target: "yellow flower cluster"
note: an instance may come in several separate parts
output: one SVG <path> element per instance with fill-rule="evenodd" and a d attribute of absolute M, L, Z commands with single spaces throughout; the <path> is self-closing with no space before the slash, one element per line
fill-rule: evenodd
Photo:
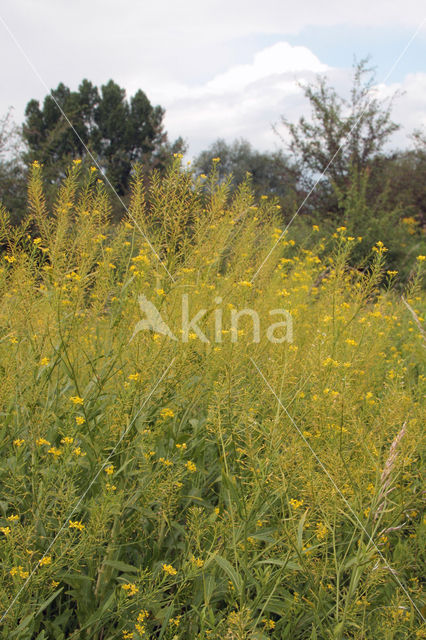
<path fill-rule="evenodd" d="M 162 565 L 162 570 L 167 574 L 171 576 L 173 576 L 177 574 L 177 571 L 172 565 L 163 563 L 165 564 Z"/>
<path fill-rule="evenodd" d="M 302 499 L 303 500 L 293 499 L 293 498 L 289 500 L 289 502 L 293 508 L 297 509 L 303 505 L 304 504 L 304 500 Z"/>
<path fill-rule="evenodd" d="M 29 576 L 29 572 L 24 570 L 22 566 L 20 565 L 17 567 L 13 567 L 9 572 L 11 576 L 18 576 L 18 574 L 20 578 L 25 579 Z"/>
<path fill-rule="evenodd" d="M 161 408 L 160 415 L 162 419 L 170 418 L 173 418 L 175 414 L 174 415 L 174 411 L 170 408 L 166 407 L 162 409 Z"/>
<path fill-rule="evenodd" d="M 123 585 L 122 584 L 122 589 L 126 591 L 128 596 L 131 597 L 135 595 L 139 590 L 134 583 L 128 583 Z"/>
<path fill-rule="evenodd" d="M 137 621 L 135 624 L 135 628 L 141 636 L 142 635 L 146 632 L 146 619 L 148 618 L 149 614 L 147 610 L 141 610 L 139 614 L 138 613 Z"/>

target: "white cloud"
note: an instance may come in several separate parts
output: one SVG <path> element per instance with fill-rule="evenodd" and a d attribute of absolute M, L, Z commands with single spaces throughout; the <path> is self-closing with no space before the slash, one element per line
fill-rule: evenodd
<path fill-rule="evenodd" d="M 321 63 L 318 59 L 308 48 L 300 46 L 292 46 L 286 42 L 280 42 L 255 54 L 252 64 L 239 65 L 232 67 L 224 73 L 218 75 L 205 85 L 206 90 L 213 93 L 220 93 L 228 91 L 240 91 L 252 83 L 267 77 L 291 73 L 308 71 L 321 72 L 326 70 L 327 66 Z"/>
<path fill-rule="evenodd" d="M 191 154 L 196 154 L 219 136 L 228 139 L 244 137 L 260 148 L 270 148 L 277 145 L 279 140 L 272 130 L 272 124 L 278 121 L 281 115 L 289 109 L 300 114 L 303 95 L 297 82 L 303 79 L 312 80 L 317 72 L 324 72 L 328 69 L 307 47 L 293 46 L 285 42 L 280 42 L 255 54 L 252 63 L 233 66 L 204 84 L 194 87 L 176 85 L 173 92 L 174 98 L 168 100 L 166 94 L 155 94 L 156 99 L 162 98 L 166 108 L 166 127 L 172 137 L 180 134 L 189 140 Z"/>
<path fill-rule="evenodd" d="M 293 47 L 287 43 L 281 42 L 258 52 L 251 63 L 232 67 L 204 84 L 193 87 L 186 85 L 175 85 L 172 92 L 173 97 L 167 97 L 167 93 L 155 95 L 166 107 L 166 126 L 171 138 L 181 135 L 189 141 L 191 157 L 206 148 L 219 136 L 229 141 L 242 136 L 259 149 L 271 149 L 283 146 L 282 140 L 274 133 L 272 125 L 279 123 L 282 115 L 294 123 L 302 116 L 310 117 L 310 107 L 298 82 L 312 82 L 318 73 L 326 73 L 330 82 L 340 95 L 347 95 L 351 84 L 351 71 L 346 69 L 334 69 L 322 64 L 314 54 L 305 47 Z M 391 142 L 391 146 L 405 146 L 408 142 L 408 136 L 414 128 L 426 123 L 426 73 L 408 74 L 403 82 L 377 86 L 377 96 L 384 100 L 398 90 L 402 94 L 395 100 L 393 115 L 395 121 L 404 123 L 404 127 L 395 134 Z M 279 131 L 286 139 L 286 130 L 281 127 Z"/>
<path fill-rule="evenodd" d="M 262 149 L 281 144 L 270 128 L 283 115 L 294 121 L 309 109 L 295 80 L 313 80 L 315 73 L 327 71 L 338 89 L 349 86 L 348 70 L 328 69 L 307 47 L 293 47 L 285 41 L 285 34 L 296 34 L 306 27 L 346 26 L 416 28 L 424 12 L 422 0 L 359 0 L 355 3 L 343 3 L 339 0 L 307 0 L 297 3 L 286 0 L 206 0 L 202 3 L 196 0 L 142 2 L 134 0 L 44 0 L 16 0 L 2 8 L 2 14 L 48 87 L 54 87 L 61 81 L 75 89 L 85 76 L 98 85 L 112 78 L 132 94 L 139 88 L 144 88 L 152 102 L 166 107 L 166 126 L 172 139 L 181 134 L 189 140 L 193 155 L 220 136 L 230 138 L 245 136 Z M 25 104 L 32 98 L 43 98 L 47 92 L 0 24 L 0 57 L 8 63 L 2 66 L 2 84 L 5 89 L 0 98 L 0 115 L 12 103 L 16 108 L 16 120 L 21 122 Z M 424 74 L 417 74 L 402 83 L 409 93 L 396 104 L 395 113 L 410 129 L 424 121 L 425 108 Z M 254 53 L 254 41 L 265 36 L 282 37 L 282 41 Z M 247 39 L 251 39 L 251 52 L 247 51 Z"/>
<path fill-rule="evenodd" d="M 378 95 L 384 99 L 389 98 L 397 92 L 398 94 L 395 99 L 392 112 L 394 120 L 398 123 L 402 123 L 401 130 L 395 134 L 394 141 L 396 145 L 405 143 L 408 136 L 415 130 L 426 126 L 426 73 L 411 73 L 406 75 L 403 81 L 399 83 L 393 83 L 389 85 L 377 85 Z"/>

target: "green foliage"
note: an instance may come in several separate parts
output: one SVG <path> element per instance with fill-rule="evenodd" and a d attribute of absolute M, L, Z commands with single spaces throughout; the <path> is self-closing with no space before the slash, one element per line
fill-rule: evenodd
<path fill-rule="evenodd" d="M 132 164 L 136 162 L 143 163 L 147 172 L 155 168 L 164 169 L 170 153 L 184 150 L 184 142 L 180 138 L 170 145 L 163 129 L 164 110 L 159 106 L 153 107 L 144 92 L 139 90 L 128 101 L 124 90 L 111 80 L 99 89 L 85 78 L 76 92 L 72 91 L 62 83 L 45 98 L 41 109 L 38 101 L 32 100 L 27 104 L 23 135 L 29 149 L 25 157 L 27 162 L 39 161 L 45 165 L 47 179 L 56 182 L 64 177 L 66 168 L 71 159 L 77 157 L 86 158 L 86 146 L 99 163 L 115 190 L 122 196 L 128 191 Z M 64 119 L 58 104 L 66 115 Z M 88 162 L 94 164 L 89 156 Z"/>
<path fill-rule="evenodd" d="M 341 224 L 347 228 L 349 235 L 362 238 L 352 254 L 352 259 L 355 265 L 361 265 L 367 261 L 370 250 L 377 238 L 381 238 L 388 250 L 387 261 L 389 269 L 398 271 L 401 278 L 406 281 L 409 276 L 414 257 L 425 250 L 425 241 L 419 221 L 420 216 L 416 218 L 408 215 L 412 210 L 404 205 L 404 196 L 408 192 L 403 192 L 402 197 L 398 197 L 390 180 L 380 186 L 380 191 L 376 192 L 377 184 L 371 186 L 371 182 L 377 177 L 368 168 L 361 170 L 352 167 L 347 186 L 345 190 L 339 188 L 337 184 L 333 185 L 338 198 L 339 209 L 341 213 Z M 371 190 L 375 192 L 372 197 Z"/>
<path fill-rule="evenodd" d="M 399 127 L 391 121 L 391 110 L 392 102 L 386 106 L 373 96 L 372 91 L 374 76 L 371 69 L 367 68 L 367 61 L 363 60 L 355 65 L 353 83 L 349 101 L 338 95 L 333 87 L 329 86 L 324 76 L 319 76 L 316 84 L 309 84 L 303 87 L 312 109 L 312 121 L 308 121 L 302 116 L 297 125 L 290 123 L 283 117 L 282 122 L 289 130 L 291 137 L 290 149 L 312 173 L 317 174 L 326 171 L 328 176 L 340 186 L 348 176 L 352 165 L 358 170 L 366 167 L 381 150 L 388 139 Z"/>
<path fill-rule="evenodd" d="M 12 110 L 10 109 L 4 117 L 0 119 L 0 198 L 2 203 L 12 214 L 12 221 L 13 223 L 24 217 L 26 206 L 26 188 L 27 180 L 25 167 L 21 159 L 22 149 L 22 141 L 19 129 L 14 123 L 12 117 Z"/>
<path fill-rule="evenodd" d="M 336 184 L 341 191 L 347 187 L 352 167 L 358 171 L 367 168 L 382 150 L 389 137 L 400 127 L 391 121 L 392 98 L 386 105 L 373 96 L 374 73 L 367 66 L 367 60 L 362 60 L 354 66 L 353 82 L 349 101 L 336 93 L 336 89 L 329 85 L 326 77 L 319 76 L 316 83 L 307 84 L 302 87 L 311 107 L 311 118 L 300 117 L 298 124 L 291 123 L 282 116 L 282 123 L 290 134 L 289 148 L 303 168 L 303 184 L 308 193 L 318 179 L 324 173 L 304 208 L 305 212 L 321 211 L 324 216 L 334 215 L 334 222 L 339 221 L 340 213 L 337 200 L 331 184 Z"/>
<path fill-rule="evenodd" d="M 218 175 L 221 181 L 227 179 L 232 175 L 232 184 L 234 188 L 246 179 L 247 174 L 250 174 L 251 185 L 256 196 L 266 195 L 278 197 L 284 207 L 289 208 L 294 204 L 296 193 L 297 184 L 300 179 L 300 171 L 293 162 L 280 151 L 272 152 L 260 152 L 254 149 L 250 143 L 243 139 L 235 140 L 231 145 L 222 139 L 218 139 L 207 150 L 200 153 L 194 161 L 194 166 L 198 174 L 205 174 L 209 173 L 213 158 L 221 158 L 218 167 Z"/>
<path fill-rule="evenodd" d="M 425 525 L 421 517 L 423 454 L 421 446 L 424 417 L 424 340 L 421 330 L 423 302 L 419 284 L 425 257 L 413 261 L 413 277 L 405 293 L 408 309 L 393 287 L 394 277 L 386 273 L 386 249 L 377 237 L 369 268 L 358 271 L 347 264 L 358 243 L 342 227 L 329 234 L 315 227 L 301 246 L 288 234 L 282 239 L 276 202 L 270 197 L 256 202 L 247 181 L 233 191 L 217 177 L 217 162 L 206 179 L 198 178 L 176 158 L 162 179 L 156 174 L 146 192 L 140 167 L 135 167 L 129 218 L 112 226 L 108 193 L 101 181 L 78 161 L 69 168 L 50 212 L 43 191 L 41 166 L 33 163 L 28 191 L 28 219 L 12 228 L 3 209 L 0 218 L 0 240 L 7 248 L 0 266 L 0 574 L 0 604 L 3 636 L 21 640 L 148 640 L 221 640 L 344 640 L 421 638 L 421 592 Z M 179 340 L 146 330 L 132 335 L 141 315 L 138 300 L 142 294 L 156 306 Z M 264 323 L 277 307 L 288 309 L 294 321 L 294 340 L 274 344 L 266 338 Z M 199 324 L 211 342 L 203 344 L 194 333 L 185 343 L 180 338 L 182 292 L 189 294 L 191 319 L 201 308 L 208 311 Z M 232 309 L 256 309 L 262 321 L 261 341 L 253 343 L 251 324 L 242 318 L 236 334 L 228 328 Z M 215 311 L 222 298 L 223 328 L 217 340 Z M 36 238 L 27 233 L 30 224 L 36 228 Z M 260 263 L 269 258 L 252 283 Z M 174 277 L 169 278 L 158 257 Z"/>

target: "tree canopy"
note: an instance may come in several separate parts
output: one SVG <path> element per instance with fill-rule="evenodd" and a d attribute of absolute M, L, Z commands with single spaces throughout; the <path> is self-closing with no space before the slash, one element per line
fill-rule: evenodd
<path fill-rule="evenodd" d="M 37 159 L 45 165 L 47 175 L 53 182 L 62 176 L 71 158 L 86 158 L 87 148 L 102 168 L 115 190 L 121 195 L 127 192 L 132 164 L 140 161 L 149 171 L 155 168 L 163 169 L 171 152 L 183 152 L 185 145 L 180 137 L 171 145 L 163 126 L 164 110 L 161 106 L 153 106 L 144 92 L 140 89 L 128 100 L 124 89 L 111 80 L 99 89 L 85 78 L 76 91 L 72 91 L 62 83 L 45 98 L 42 107 L 38 101 L 32 100 L 27 104 L 23 129 L 23 137 L 28 146 L 27 163 Z"/>
<path fill-rule="evenodd" d="M 390 137 L 400 127 L 391 120 L 392 99 L 385 103 L 374 97 L 373 87 L 375 78 L 374 71 L 367 67 L 367 58 L 355 64 L 350 99 L 346 99 L 337 93 L 324 76 L 319 76 L 316 83 L 310 83 L 303 86 L 304 92 L 311 105 L 311 120 L 301 117 L 296 125 L 282 116 L 282 122 L 289 131 L 291 140 L 289 146 L 292 153 L 301 160 L 305 168 L 316 174 L 326 172 L 328 176 L 340 186 L 350 173 L 353 167 L 359 170 L 365 168 L 379 154 Z"/>
<path fill-rule="evenodd" d="M 295 189 L 300 176 L 299 168 L 280 150 L 272 152 L 262 152 L 257 150 L 245 139 L 237 139 L 228 144 L 224 139 L 219 138 L 206 150 L 201 152 L 194 160 L 194 166 L 197 172 L 207 174 L 211 168 L 213 159 L 219 157 L 220 161 L 217 166 L 220 179 L 226 179 L 232 173 L 232 185 L 237 185 L 245 179 L 249 172 L 254 192 L 258 196 L 263 195 L 274 196 L 287 201 L 294 198 Z"/>

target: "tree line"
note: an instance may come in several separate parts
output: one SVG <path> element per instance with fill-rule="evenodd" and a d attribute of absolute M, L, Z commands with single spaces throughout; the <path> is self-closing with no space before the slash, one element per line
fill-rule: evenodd
<path fill-rule="evenodd" d="M 213 158 L 221 158 L 216 165 L 220 180 L 228 180 L 231 190 L 244 180 L 249 179 L 256 196 L 275 197 L 281 206 L 284 224 L 300 209 L 298 223 L 299 233 L 314 222 L 329 226 L 345 224 L 354 235 L 364 235 L 365 246 L 379 238 L 391 247 L 391 262 L 404 263 L 422 242 L 426 216 L 426 135 L 420 131 L 413 131 L 411 148 L 388 151 L 387 144 L 400 126 L 392 120 L 393 98 L 384 103 L 374 97 L 374 71 L 368 67 L 368 60 L 363 60 L 354 65 L 352 86 L 349 99 L 340 96 L 322 75 L 315 82 L 304 85 L 303 90 L 311 108 L 311 118 L 301 117 L 297 123 L 290 122 L 283 116 L 275 130 L 282 143 L 283 150 L 268 152 L 257 151 L 247 140 L 237 139 L 230 143 L 222 139 L 216 140 L 193 160 L 193 170 L 198 175 L 210 173 Z M 46 183 L 53 193 L 72 160 L 79 158 L 84 162 L 100 166 L 110 187 L 126 202 L 134 163 L 142 163 L 147 181 L 154 171 L 164 173 L 173 154 L 187 152 L 186 143 L 181 137 L 171 142 L 164 128 L 164 108 L 152 105 L 144 91 L 139 90 L 128 100 L 125 90 L 112 80 L 98 88 L 85 78 L 75 92 L 61 83 L 42 102 L 31 100 L 26 106 L 24 123 L 19 127 L 13 125 L 9 112 L 0 122 L 0 201 L 10 211 L 12 222 L 18 222 L 25 213 L 27 167 L 35 160 L 43 164 Z M 120 216 L 122 208 L 117 202 L 116 217 Z"/>

